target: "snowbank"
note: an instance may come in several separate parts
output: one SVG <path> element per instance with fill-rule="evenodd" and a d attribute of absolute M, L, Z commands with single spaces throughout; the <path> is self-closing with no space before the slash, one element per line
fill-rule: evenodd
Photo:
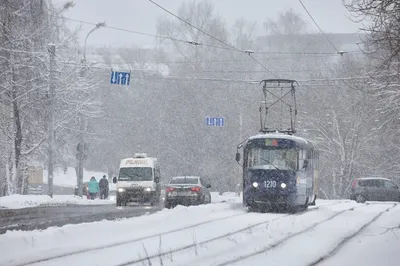
<path fill-rule="evenodd" d="M 237 195 L 235 192 L 226 192 L 221 195 L 220 196 L 218 192 L 211 192 L 211 198 L 213 203 L 232 202 L 232 203 L 237 202 L 242 202 L 242 196 Z"/>
<path fill-rule="evenodd" d="M 16 209 L 32 207 L 43 206 L 49 206 L 72 205 L 94 205 L 115 204 L 115 200 L 99 200 L 101 199 L 90 200 L 71 195 L 56 195 L 52 198 L 46 195 L 12 195 L 10 196 L 0 197 L 0 208 Z"/>
<path fill-rule="evenodd" d="M 1 248 L 0 265 L 15 265 L 49 256 L 54 256 L 71 252 L 82 251 L 89 248 L 100 247 L 105 245 L 121 243 L 134 239 L 139 239 L 151 235 L 172 230 L 178 230 L 185 227 L 190 231 L 196 227 L 192 226 L 201 223 L 208 223 L 213 220 L 217 219 L 222 220 L 233 215 L 245 215 L 246 211 L 238 204 L 221 203 L 187 207 L 179 206 L 173 209 L 165 209 L 159 212 L 149 215 L 134 218 L 130 218 L 117 221 L 103 221 L 73 225 L 68 225 L 61 227 L 52 227 L 42 231 L 38 230 L 32 231 L 9 231 L 0 236 L 0 246 Z M 123 248 L 124 253 L 131 254 L 130 249 Z M 89 260 L 84 259 L 86 265 L 91 265 Z M 115 264 L 108 260 L 107 265 Z M 157 236 L 155 241 L 160 241 Z M 59 265 L 57 261 L 54 265 Z"/>
<path fill-rule="evenodd" d="M 0 265 L 21 265 L 41 259 L 40 265 L 53 265 L 64 266 L 75 265 L 77 261 L 84 261 L 86 265 L 96 265 L 101 266 L 123 264 L 136 259 L 146 258 L 146 254 L 156 258 L 151 259 L 152 265 L 160 265 L 159 252 L 171 254 L 163 256 L 163 265 L 218 265 L 224 261 L 273 244 L 308 227 L 314 223 L 322 223 L 315 233 L 312 229 L 304 235 L 299 235 L 281 246 L 290 245 L 283 254 L 276 254 L 274 265 L 309 265 L 296 263 L 300 256 L 286 256 L 294 252 L 291 242 L 295 241 L 296 249 L 309 251 L 304 253 L 314 258 L 328 251 L 334 242 L 329 240 L 341 240 L 348 231 L 354 231 L 366 221 L 370 220 L 372 216 L 388 207 L 380 205 L 362 205 L 349 201 L 323 201 L 323 206 L 300 215 L 293 215 L 270 213 L 247 213 L 239 203 L 225 203 L 186 207 L 178 206 L 173 209 L 166 209 L 154 214 L 117 221 L 105 221 L 76 225 L 69 225 L 57 228 L 53 227 L 42 231 L 12 231 L 0 236 L 0 244 L 2 251 L 0 258 Z M 330 217 L 341 211 L 350 209 L 355 207 L 362 207 L 355 211 L 351 211 L 330 221 Z M 241 262 L 236 265 L 265 265 L 265 256 L 252 263 Z M 328 242 L 324 249 L 316 252 L 315 246 Z M 278 263 L 290 258 L 292 263 Z M 313 236 L 305 240 L 309 234 Z M 50 256 L 55 260 L 47 260 Z M 336 237 L 336 232 L 342 233 Z M 184 248 L 193 245 L 194 248 Z M 384 224 L 389 226 L 394 224 Z"/>

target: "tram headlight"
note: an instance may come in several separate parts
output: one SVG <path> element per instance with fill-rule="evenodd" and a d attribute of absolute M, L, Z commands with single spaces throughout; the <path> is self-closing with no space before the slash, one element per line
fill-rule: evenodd
<path fill-rule="evenodd" d="M 281 187 L 284 188 L 288 187 L 287 186 L 286 183 L 281 183 Z"/>
<path fill-rule="evenodd" d="M 253 184 L 253 187 L 257 188 L 259 185 L 257 182 L 253 182 L 252 186 Z"/>

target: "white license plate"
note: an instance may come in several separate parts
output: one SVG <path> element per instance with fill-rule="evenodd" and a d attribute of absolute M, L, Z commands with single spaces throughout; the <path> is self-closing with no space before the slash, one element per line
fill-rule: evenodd
<path fill-rule="evenodd" d="M 277 182 L 272 180 L 273 181 L 264 181 L 264 187 L 267 188 L 276 188 L 277 184 Z"/>
<path fill-rule="evenodd" d="M 178 192 L 178 194 L 176 195 L 181 196 L 189 196 L 192 194 L 189 192 Z"/>

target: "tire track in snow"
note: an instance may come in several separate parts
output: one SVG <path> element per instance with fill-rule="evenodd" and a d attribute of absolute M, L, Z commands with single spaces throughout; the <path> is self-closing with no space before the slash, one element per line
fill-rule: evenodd
<path fill-rule="evenodd" d="M 153 238 L 160 237 L 164 235 L 171 234 L 182 231 L 198 227 L 203 225 L 228 219 L 249 214 L 246 212 L 244 213 L 236 214 L 205 221 L 195 224 L 190 225 L 185 227 L 175 229 L 142 237 L 110 244 L 109 245 L 105 245 L 68 252 L 62 254 L 50 256 L 43 258 L 17 264 L 13 264 L 11 265 L 17 266 L 25 266 L 59 259 L 72 256 L 81 254 L 115 247 L 142 241 Z M 348 203 L 349 201 L 339 201 L 341 202 L 336 202 L 313 207 L 307 211 L 295 214 L 295 215 L 299 215 L 325 207 Z M 251 228 L 273 221 L 270 219 L 257 224 L 250 226 Z M 278 220 L 285 217 L 294 216 L 290 214 L 288 214 L 276 218 L 273 220 Z M 249 226 L 245 228 L 240 230 L 237 233 L 248 230 Z M 175 251 L 176 252 L 187 249 L 194 246 L 188 247 L 187 246 L 182 249 Z M 217 239 L 220 239 L 226 237 L 225 234 Z M 150 257 L 157 257 L 160 255 L 158 254 Z M 164 255 L 169 253 L 172 251 L 167 251 Z M 9 261 L 10 265 L 13 261 Z M 139 261 L 146 261 L 143 259 Z M 215 239 L 211 241 L 218 240 Z"/>
<path fill-rule="evenodd" d="M 273 243 L 266 247 L 251 253 L 246 254 L 236 258 L 218 264 L 218 266 L 224 266 L 239 262 L 254 256 L 259 255 L 280 246 L 289 240 L 293 238 L 313 230 L 313 229 L 322 224 L 334 219 L 335 218 L 346 212 L 351 211 L 355 209 L 364 207 L 367 205 L 359 205 L 361 206 L 356 206 L 351 208 L 339 211 L 323 220 L 319 222 L 315 223 L 308 227 L 295 233 L 288 235 L 285 237 Z"/>
<path fill-rule="evenodd" d="M 294 214 L 286 214 L 272 219 L 268 219 L 234 231 L 221 235 L 202 241 L 184 246 L 163 252 L 159 252 L 155 254 L 146 256 L 145 258 L 140 258 L 126 262 L 121 264 L 117 264 L 116 266 L 125 266 L 140 263 L 146 263 L 150 260 L 182 251 L 193 248 L 197 246 L 206 244 L 215 241 L 226 238 L 233 235 L 244 232 L 255 227 L 260 226 L 264 224 L 280 220 L 284 218 L 302 215 L 319 209 L 323 207 L 332 206 L 347 203 L 346 201 L 342 202 L 336 202 L 331 204 L 327 204 L 319 206 L 317 206 L 306 211 Z"/>
<path fill-rule="evenodd" d="M 236 214 L 205 221 L 200 223 L 194 224 L 184 227 L 166 231 L 161 233 L 145 236 L 138 238 L 119 242 L 107 245 L 100 246 L 96 247 L 83 249 L 58 255 L 51 256 L 44 258 L 30 261 L 18 264 L 15 264 L 15 266 L 25 266 L 38 263 L 44 262 L 61 258 L 80 254 L 99 250 L 116 247 L 122 245 L 129 244 L 141 241 L 152 238 L 159 237 L 163 235 L 169 234 L 177 232 L 184 230 L 190 229 L 211 223 L 236 217 L 245 215 L 248 213 L 240 213 Z"/>
<path fill-rule="evenodd" d="M 380 212 L 369 221 L 360 227 L 358 230 L 344 238 L 334 247 L 326 254 L 321 257 L 313 262 L 307 265 L 308 266 L 315 266 L 327 259 L 335 255 L 345 244 L 356 236 L 364 230 L 370 225 L 379 219 L 383 214 L 388 212 L 392 209 L 396 207 L 399 203 L 394 203 L 393 206 L 392 206 L 388 208 L 384 211 Z"/>

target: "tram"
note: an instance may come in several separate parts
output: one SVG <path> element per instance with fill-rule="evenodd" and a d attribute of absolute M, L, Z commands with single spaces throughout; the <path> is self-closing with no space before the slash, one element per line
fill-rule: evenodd
<path fill-rule="evenodd" d="M 243 150 L 243 202 L 250 210 L 255 211 L 270 209 L 286 209 L 290 211 L 305 210 L 310 205 L 314 205 L 318 194 L 319 184 L 319 153 L 314 147 L 312 143 L 306 139 L 284 134 L 276 134 L 268 133 L 253 136 L 249 138 L 242 144 Z M 236 156 L 237 161 L 240 161 L 240 152 Z"/>
<path fill-rule="evenodd" d="M 310 205 L 314 205 L 318 195 L 319 185 L 319 152 L 314 146 L 312 142 L 304 138 L 292 135 L 295 133 L 294 122 L 296 110 L 289 107 L 291 126 L 288 130 L 262 128 L 260 133 L 250 137 L 237 146 L 236 161 L 242 166 L 243 172 L 242 178 L 243 200 L 243 204 L 251 211 L 286 210 L 290 212 L 304 211 Z M 266 80 L 265 83 L 290 84 L 290 91 L 294 89 L 294 80 Z M 239 149 L 243 149 L 243 156 L 242 161 Z M 268 111 L 267 101 L 265 99 L 265 109 Z M 295 100 L 294 93 L 292 98 Z"/>

